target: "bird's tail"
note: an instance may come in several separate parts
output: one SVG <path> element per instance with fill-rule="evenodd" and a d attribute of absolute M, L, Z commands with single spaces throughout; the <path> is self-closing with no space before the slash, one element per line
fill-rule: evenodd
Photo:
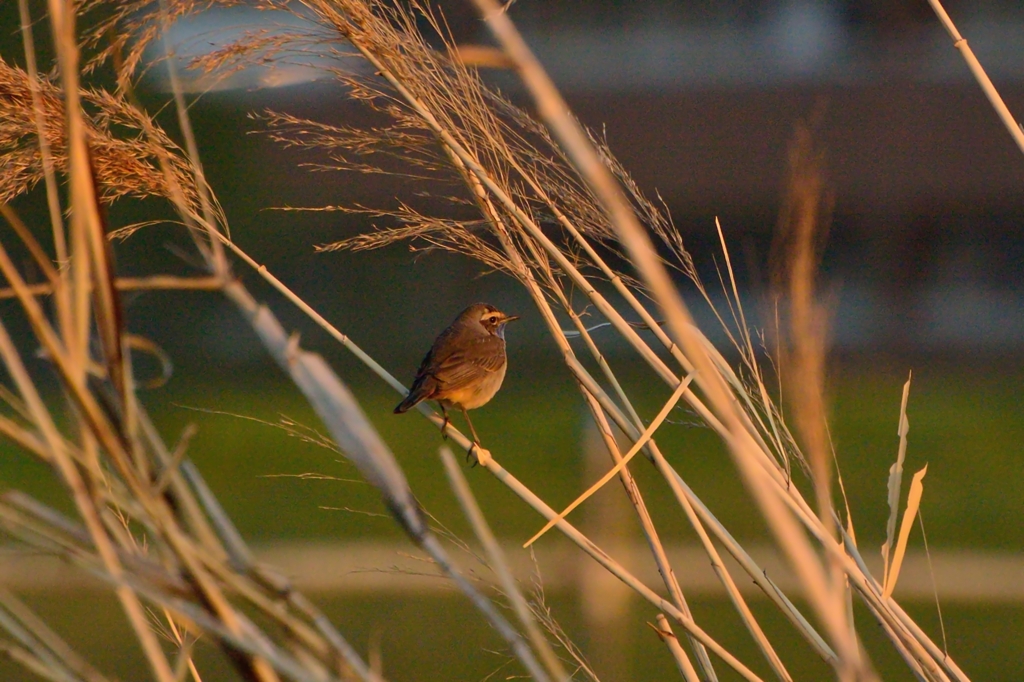
<path fill-rule="evenodd" d="M 428 377 L 424 380 L 415 382 L 409 393 L 394 409 L 394 414 L 401 414 L 411 409 L 424 400 L 429 398 L 433 392 L 435 387 L 434 382 Z"/>

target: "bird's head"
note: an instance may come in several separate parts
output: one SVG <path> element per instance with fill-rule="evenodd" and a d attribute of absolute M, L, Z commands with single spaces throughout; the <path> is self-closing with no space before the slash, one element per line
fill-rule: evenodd
<path fill-rule="evenodd" d="M 507 323 L 520 319 L 519 317 L 507 315 L 490 304 L 478 303 L 469 307 L 460 315 L 461 319 L 470 324 L 479 324 L 488 333 L 504 339 L 504 328 Z"/>

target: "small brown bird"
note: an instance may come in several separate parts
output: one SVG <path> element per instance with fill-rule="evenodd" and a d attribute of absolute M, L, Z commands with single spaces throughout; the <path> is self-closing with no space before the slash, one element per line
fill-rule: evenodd
<path fill-rule="evenodd" d="M 506 315 L 489 304 L 477 303 L 463 310 L 452 324 L 439 335 L 421 364 L 408 395 L 394 410 L 395 414 L 402 414 L 424 400 L 437 400 L 440 405 L 445 419 L 441 435 L 445 437 L 450 421 L 447 408 L 454 406 L 462 411 L 471 430 L 476 448 L 480 446 L 479 438 L 466 411 L 487 404 L 501 387 L 507 368 L 504 333 L 505 324 L 520 318 Z"/>

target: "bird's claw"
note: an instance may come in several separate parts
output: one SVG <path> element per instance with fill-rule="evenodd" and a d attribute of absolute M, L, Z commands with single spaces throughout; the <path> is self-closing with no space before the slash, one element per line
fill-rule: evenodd
<path fill-rule="evenodd" d="M 491 453 L 476 442 L 473 443 L 467 453 L 467 462 L 472 462 L 471 466 L 475 467 L 478 463 L 486 467 L 492 461 Z"/>

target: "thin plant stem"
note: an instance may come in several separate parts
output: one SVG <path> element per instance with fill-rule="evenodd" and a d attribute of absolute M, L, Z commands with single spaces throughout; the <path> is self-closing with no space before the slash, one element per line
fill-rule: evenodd
<path fill-rule="evenodd" d="M 955 25 L 939 0 L 927 0 L 954 42 L 954 46 L 961 54 L 969 69 L 1002 122 L 1020 150 L 1024 153 L 1024 131 L 1016 121 L 989 77 L 969 46 L 966 39 L 962 37 Z"/>
<path fill-rule="evenodd" d="M 692 508 L 706 526 L 711 529 L 715 536 L 761 590 L 767 596 L 774 602 L 812 646 L 825 662 L 833 665 L 836 661 L 836 655 L 814 628 L 771 579 L 767 577 L 767 572 L 760 567 L 689 487 L 665 459 L 661 452 L 655 449 L 654 464 L 667 480 L 674 494 L 684 508 Z"/>
<path fill-rule="evenodd" d="M 145 277 L 119 277 L 114 282 L 115 288 L 119 291 L 175 290 L 192 291 L 215 291 L 223 288 L 223 280 L 218 276 L 184 277 L 168 275 L 154 275 Z M 58 289 L 51 284 L 27 285 L 26 292 L 35 296 L 43 296 L 55 294 Z M 16 298 L 18 294 L 11 288 L 2 288 L 0 292 L 0 300 Z"/>
<path fill-rule="evenodd" d="M 71 460 L 63 446 L 63 441 L 44 404 L 22 363 L 4 325 L 0 322 L 0 354 L 8 371 L 33 415 L 50 451 L 54 464 L 70 490 L 75 504 L 87 528 L 105 568 L 116 582 L 124 575 L 124 569 L 103 526 L 93 500 L 89 494 L 76 466 Z M 119 584 L 114 590 L 136 635 L 158 682 L 174 682 L 172 670 L 147 622 L 144 611 L 136 595 L 127 585 Z M 6 254 L 0 247 L 0 259 L 6 259 Z M 5 273 L 13 285 L 18 286 L 10 277 L 9 273 Z"/>
<path fill-rule="evenodd" d="M 618 467 L 628 493 L 634 491 L 630 498 L 638 512 L 646 535 L 651 545 L 658 568 L 678 609 L 689 619 L 692 615 L 676 579 L 673 571 L 637 489 L 626 467 Z M 570 368 L 580 367 L 566 337 L 556 322 L 552 309 L 527 270 L 528 288 L 563 356 Z M 709 681 L 718 679 L 705 647 L 698 639 L 687 633 L 700 665 Z M 582 381 L 580 385 L 585 399 L 592 410 L 595 418 L 599 423 L 603 418 L 592 394 L 583 388 Z M 517 266 L 521 264 L 518 254 L 503 242 L 507 252 Z M 617 465 L 623 461 L 612 441 L 610 452 Z M 606 363 L 601 365 L 613 384 L 621 389 Z M 620 393 L 628 408 L 632 408 L 624 393 Z M 563 296 L 563 305 L 571 311 Z M 589 339 L 585 329 L 581 327 L 581 332 Z M 674 397 L 678 399 L 680 391 L 678 389 Z M 592 352 L 598 351 L 592 343 Z M 684 380 L 683 391 L 688 382 Z M 573 313 L 574 318 L 578 323 L 578 317 Z M 598 352 L 597 358 L 603 359 Z"/>
<path fill-rule="evenodd" d="M 52 456 L 45 443 L 41 441 L 32 433 L 7 417 L 0 416 L 0 432 L 19 446 L 25 450 L 35 455 L 44 462 L 48 463 L 52 463 Z"/>
<path fill-rule="evenodd" d="M 685 615 L 692 617 L 690 610 L 635 480 L 627 467 L 620 467 L 619 473 L 625 491 L 637 514 L 659 571 L 674 602 Z M 562 302 L 590 351 L 623 404 L 629 412 L 637 431 L 644 428 L 643 423 L 615 375 L 580 318 L 562 295 Z M 599 432 L 613 461 L 617 465 L 623 459 L 600 402 L 581 381 L 580 388 L 598 426 Z M 711 680 L 718 679 L 705 647 L 697 640 L 687 633 L 687 637 L 705 674 Z M 683 664 L 684 676 L 689 680 L 691 671 L 697 677 L 691 663 L 687 657 Z M 557 334 L 561 344 L 569 345 L 560 330 L 553 330 L 552 334 Z M 651 438 L 648 448 L 655 447 Z"/>
<path fill-rule="evenodd" d="M 657 256 L 650 241 L 608 169 L 599 158 L 576 121 L 568 113 L 568 107 L 507 16 L 493 0 L 475 0 L 496 39 L 516 65 L 521 78 L 532 94 L 542 116 L 606 209 L 622 243 L 665 311 L 674 334 L 687 356 L 694 360 L 698 371 L 697 380 L 719 412 L 726 420 L 728 436 L 726 440 L 769 522 L 808 591 L 808 596 L 836 641 L 842 644 L 841 665 L 856 665 L 857 645 L 851 642 L 842 616 L 828 606 L 828 592 L 821 565 L 815 559 L 811 548 L 770 488 L 759 469 L 748 457 L 760 450 L 730 400 L 728 389 L 693 332 L 693 324 L 682 300 Z"/>
<path fill-rule="evenodd" d="M 684 509 L 691 504 L 700 514 L 704 523 L 708 525 L 749 575 L 780 608 L 827 662 L 835 664 L 835 654 L 794 606 L 757 565 L 679 476 L 666 461 L 653 441 L 647 445 L 656 466 L 668 482 Z M 573 367 L 577 377 L 600 402 L 602 406 L 628 436 L 635 439 L 640 437 L 639 430 L 621 413 L 582 367 Z"/>
<path fill-rule="evenodd" d="M 56 288 L 60 286 L 60 276 L 50 259 L 32 233 L 11 207 L 3 203 L 0 207 L 0 212 L 10 225 L 29 251 L 35 262 L 42 272 L 51 288 Z"/>
<path fill-rule="evenodd" d="M 748 631 L 761 650 L 769 664 L 780 680 L 791 681 L 791 677 L 777 653 L 757 621 L 725 566 L 717 550 L 687 496 L 681 493 L 681 489 L 670 484 L 676 481 L 669 475 L 667 478 L 679 504 L 684 510 L 692 526 L 697 532 L 700 540 L 711 561 L 712 567 L 726 591 L 733 605 Z M 655 456 L 656 467 L 660 469 L 664 460 L 659 450 Z"/>
<path fill-rule="evenodd" d="M 216 223 L 209 189 L 205 176 L 190 118 L 188 114 L 178 76 L 175 56 L 171 49 L 169 38 L 170 19 L 166 0 L 160 0 L 159 9 L 163 25 L 162 36 L 169 79 L 174 100 L 178 123 L 186 148 L 186 154 L 195 177 L 195 184 L 205 225 L 212 231 Z M 216 262 L 223 262 L 224 257 L 221 244 L 215 240 L 211 240 L 210 245 L 212 251 L 211 258 Z"/>
<path fill-rule="evenodd" d="M 932 563 L 932 559 L 928 545 L 923 519 L 923 514 L 921 510 L 918 511 L 918 519 L 922 534 L 922 538 L 929 569 L 929 573 L 939 621 L 943 644 L 942 649 L 946 656 L 948 656 L 948 645 L 937 585 L 935 579 L 934 569 Z"/>
<path fill-rule="evenodd" d="M 552 679 L 558 681 L 569 680 L 567 673 L 538 626 L 529 606 L 518 587 L 509 568 L 503 552 L 473 494 L 465 477 L 450 450 L 443 446 L 439 451 L 451 488 L 487 555 L 489 564 L 496 574 L 503 590 L 510 602 L 534 649 L 538 654 Z"/>
<path fill-rule="evenodd" d="M 39 88 L 39 84 L 31 17 L 28 7 L 28 0 L 19 0 L 19 13 L 28 79 L 46 189 L 47 203 L 56 258 L 62 284 L 57 307 L 58 313 L 61 317 L 60 324 L 66 335 L 71 331 L 70 306 L 67 271 L 68 251 L 52 155 L 43 118 L 43 108 Z"/>
<path fill-rule="evenodd" d="M 782 609 L 828 662 L 833 662 L 835 655 L 807 622 L 739 545 L 668 464 L 653 441 L 647 445 L 655 465 L 666 479 L 712 558 L 712 564 L 718 572 L 721 568 L 720 577 L 731 597 L 738 600 L 738 609 L 752 635 L 762 648 L 769 661 L 777 671 L 784 670 L 783 666 L 733 584 L 699 520 L 693 514 L 693 505 L 702 510 L 705 522 L 709 523 L 747 572 Z M 613 412 L 617 422 L 627 435 L 635 440 L 641 438 L 638 429 L 628 422 L 623 414 Z M 612 407 L 605 397 L 605 407 Z M 589 391 L 593 386 L 587 385 Z"/>
<path fill-rule="evenodd" d="M 524 548 L 528 547 L 552 527 L 556 521 L 566 517 L 570 512 L 595 493 L 627 466 L 629 462 L 651 439 L 654 433 L 661 425 L 676 405 L 682 394 L 688 387 L 694 376 L 690 374 L 681 381 L 675 391 L 652 422 L 639 437 L 626 454 L 604 475 L 572 503 L 559 513 L 555 520 L 550 521 L 528 541 L 524 544 Z"/>
<path fill-rule="evenodd" d="M 563 534 L 634 591 L 657 608 L 671 617 L 745 679 L 753 681 L 761 679 L 749 669 L 675 606 L 661 597 L 634 576 L 566 520 L 562 519 L 556 526 Z M 552 519 L 558 514 L 492 458 L 486 464 L 482 464 L 514 493 L 526 502 L 545 518 Z"/>
<path fill-rule="evenodd" d="M 852 572 L 849 567 L 844 566 L 854 586 L 877 615 L 886 619 L 893 632 L 898 634 L 916 658 L 933 674 L 943 676 L 947 674 L 960 682 L 969 682 L 969 678 L 949 656 L 931 640 L 931 639 L 891 596 L 887 598 L 882 597 L 882 587 L 869 571 L 857 547 L 844 528 L 840 527 L 844 544 L 846 560 L 854 564 L 859 570 Z M 939 666 L 946 671 L 938 670 Z"/>
<path fill-rule="evenodd" d="M 739 331 L 745 346 L 735 345 L 746 359 L 746 366 L 751 370 L 771 429 L 770 433 L 780 458 L 782 458 L 786 469 L 787 481 L 792 478 L 790 462 L 785 449 L 774 414 L 760 367 L 757 361 L 738 288 L 737 283 L 725 237 L 720 222 L 716 216 L 715 223 L 728 273 L 733 297 L 739 316 Z M 760 420 L 758 413 L 755 409 L 748 392 L 737 387 L 737 394 L 741 396 L 748 405 L 749 413 Z M 718 363 L 721 368 L 726 363 Z M 705 293 L 705 298 L 710 302 Z"/>
<path fill-rule="evenodd" d="M 619 472 L 627 495 L 636 510 L 659 571 L 674 602 L 684 614 L 692 618 L 692 614 L 686 601 L 662 543 L 659 537 L 636 482 L 628 468 L 624 468 Z M 595 418 L 599 432 L 613 461 L 617 463 L 622 459 L 616 440 L 606 416 L 598 401 L 588 392 L 584 390 L 587 401 Z M 700 678 L 689 659 L 681 648 L 677 650 L 670 648 L 684 677 L 688 681 L 699 682 Z M 697 640 L 686 634 L 699 658 L 707 659 L 706 648 Z M 709 660 L 700 660 L 702 668 L 706 671 L 713 669 Z"/>
<path fill-rule="evenodd" d="M 677 638 L 674 633 L 668 620 L 663 614 L 659 613 L 656 618 L 657 626 L 656 632 L 658 636 L 666 645 L 684 679 L 689 680 L 694 679 L 696 674 Z"/>

